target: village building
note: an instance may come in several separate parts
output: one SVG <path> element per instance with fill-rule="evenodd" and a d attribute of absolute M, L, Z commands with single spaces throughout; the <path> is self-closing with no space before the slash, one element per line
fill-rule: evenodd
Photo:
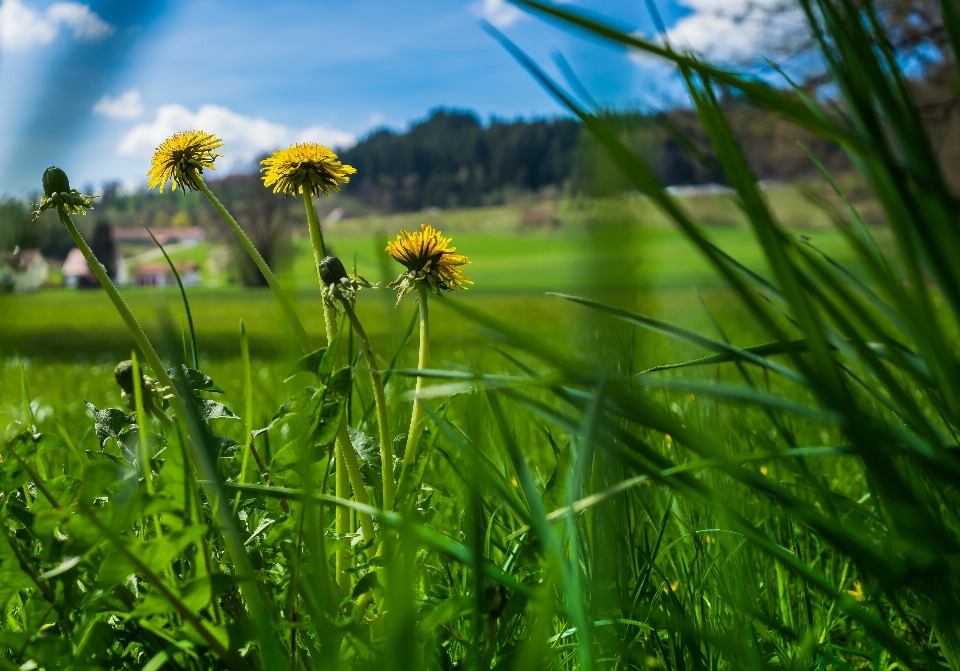
<path fill-rule="evenodd" d="M 151 229 L 158 242 L 165 246 L 179 244 L 189 247 L 202 242 L 205 238 L 205 233 L 201 227 L 184 227 L 182 228 L 173 228 Z M 115 241 L 119 244 L 138 246 L 154 247 L 154 243 L 148 231 L 140 226 L 135 228 L 115 228 L 112 232 Z"/>
<path fill-rule="evenodd" d="M 82 252 L 76 248 L 72 248 L 61 268 L 63 284 L 67 288 L 90 287 L 99 287 L 99 281 L 90 269 Z M 116 285 L 123 286 L 129 283 L 129 275 L 127 263 L 119 254 L 116 262 L 117 276 L 112 279 Z"/>
<path fill-rule="evenodd" d="M 88 283 L 95 282 L 96 279 L 89 267 L 81 250 L 75 248 L 70 250 L 66 259 L 62 266 L 61 271 L 64 286 L 71 288 L 76 288 Z"/>
<path fill-rule="evenodd" d="M 23 293 L 37 290 L 47 279 L 49 272 L 49 265 L 38 249 L 21 250 L 18 246 L 12 253 L 0 255 L 0 291 L 11 291 L 17 293 Z"/>
<path fill-rule="evenodd" d="M 176 280 L 168 264 L 164 262 L 152 262 L 135 266 L 131 271 L 132 284 L 140 286 L 149 286 L 162 287 L 176 284 Z M 175 264 L 178 273 L 184 286 L 198 286 L 201 280 L 199 265 L 191 260 L 180 264 Z"/>

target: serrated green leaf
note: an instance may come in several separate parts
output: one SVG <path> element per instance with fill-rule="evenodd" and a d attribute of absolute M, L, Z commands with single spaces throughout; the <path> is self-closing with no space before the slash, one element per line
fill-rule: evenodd
<path fill-rule="evenodd" d="M 300 358 L 296 363 L 284 381 L 287 382 L 300 373 L 310 373 L 318 375 L 328 347 L 322 347 Z"/>
<path fill-rule="evenodd" d="M 208 399 L 196 398 L 198 413 L 202 419 L 206 420 L 217 419 L 240 419 L 237 415 L 230 410 L 222 403 Z"/>
<path fill-rule="evenodd" d="M 222 394 L 226 392 L 207 375 L 201 371 L 193 368 L 182 367 L 180 368 L 171 368 L 167 372 L 171 379 L 175 384 L 182 379 L 184 379 L 187 387 L 195 391 L 200 392 L 217 393 Z"/>
<path fill-rule="evenodd" d="M 90 409 L 94 416 L 95 424 L 95 432 L 102 448 L 109 438 L 119 438 L 124 429 L 136 424 L 133 416 L 114 408 L 97 409 L 92 403 L 85 402 L 86 406 Z"/>

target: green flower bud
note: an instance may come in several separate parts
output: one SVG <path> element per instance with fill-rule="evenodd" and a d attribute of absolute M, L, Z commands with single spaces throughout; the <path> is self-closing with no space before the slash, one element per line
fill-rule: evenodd
<path fill-rule="evenodd" d="M 338 257 L 332 256 L 327 256 L 320 262 L 320 275 L 323 282 L 328 285 L 337 284 L 342 279 L 348 276 L 346 271 L 342 263 Z"/>
<path fill-rule="evenodd" d="M 69 179 L 65 172 L 57 167 L 51 165 L 43 174 L 42 181 L 44 192 L 47 197 L 51 197 L 55 193 L 66 192 L 70 191 Z"/>
<path fill-rule="evenodd" d="M 134 394 L 132 360 L 126 360 L 121 362 L 115 367 L 114 374 L 115 380 L 122 390 L 128 394 Z"/>

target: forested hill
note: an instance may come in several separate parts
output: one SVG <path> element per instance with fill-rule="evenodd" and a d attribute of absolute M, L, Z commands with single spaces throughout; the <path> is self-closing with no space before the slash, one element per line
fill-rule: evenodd
<path fill-rule="evenodd" d="M 358 170 L 346 193 L 381 211 L 407 211 L 433 207 L 445 208 L 503 203 L 518 194 L 548 190 L 601 195 L 629 188 L 579 123 L 569 118 L 507 121 L 493 120 L 485 126 L 473 112 L 439 109 L 404 132 L 380 129 L 341 154 L 342 160 Z M 634 113 L 607 117 L 631 149 L 650 165 L 665 185 L 724 182 L 723 176 L 703 165 L 710 164 L 709 145 L 693 112 L 677 109 L 655 116 Z M 759 179 L 789 181 L 816 173 L 813 165 L 797 141 L 802 141 L 831 171 L 849 169 L 841 151 L 800 132 L 776 118 L 729 101 L 726 109 Z M 690 146 L 699 147 L 701 151 L 691 153 Z"/>
<path fill-rule="evenodd" d="M 417 123 L 403 134 L 384 129 L 375 132 L 341 155 L 342 160 L 359 170 L 350 187 L 350 194 L 384 210 L 414 210 L 433 206 L 446 207 L 481 204 L 501 200 L 509 191 L 538 191 L 548 186 L 561 186 L 570 179 L 580 140 L 580 126 L 571 119 L 562 119 L 506 122 L 495 120 L 485 127 L 475 114 L 459 111 L 437 110 L 427 120 Z"/>

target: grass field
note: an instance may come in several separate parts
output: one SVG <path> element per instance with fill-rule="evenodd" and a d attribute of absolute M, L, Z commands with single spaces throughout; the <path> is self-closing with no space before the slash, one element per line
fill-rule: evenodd
<path fill-rule="evenodd" d="M 684 237 L 641 201 L 632 199 L 607 205 L 565 206 L 558 231 L 524 230 L 517 225 L 521 208 L 511 207 L 373 217 L 329 227 L 327 238 L 336 253 L 382 289 L 361 291 L 357 310 L 380 356 L 391 359 L 415 310 L 412 295 L 395 305 L 395 294 L 384 286 L 395 278 L 400 267 L 385 254 L 386 230 L 415 229 L 422 220 L 444 228 L 472 262 L 466 273 L 476 284 L 450 297 L 515 325 L 551 346 L 579 354 L 611 338 L 630 351 L 635 371 L 700 353 L 666 338 L 631 331 L 631 343 L 609 320 L 546 293 L 557 292 L 588 296 L 706 332 L 713 330 L 698 295 L 708 302 L 734 342 L 753 345 L 760 337 L 703 258 L 693 252 Z M 119 391 L 110 374 L 115 363 L 128 357 L 135 344 L 115 309 L 102 290 L 47 289 L 31 295 L 0 295 L 0 313 L 8 316 L 0 332 L 0 412 L 11 418 L 22 416 L 19 362 L 23 358 L 32 399 L 42 420 L 54 410 L 66 425 L 85 422 L 89 414 L 81 399 L 100 407 L 119 403 Z M 269 289 L 245 289 L 213 281 L 211 286 L 188 289 L 203 367 L 223 386 L 234 403 L 241 397 L 239 322 L 244 319 L 256 368 L 257 407 L 275 408 L 289 392 L 282 381 L 301 353 Z M 477 367 L 494 373 L 507 365 L 485 334 L 450 310 L 432 324 L 435 363 L 440 367 Z M 714 218 L 709 233 L 715 244 L 765 276 L 769 272 L 751 231 L 744 227 L 724 195 L 684 199 L 693 212 Z M 296 302 L 305 326 L 315 342 L 323 342 L 322 307 L 308 239 L 294 240 L 294 256 L 279 276 Z M 180 349 L 187 322 L 178 289 L 126 287 L 123 296 L 154 339 L 161 339 L 161 321 L 170 320 L 175 340 L 161 345 Z M 844 261 L 849 258 L 838 234 L 813 217 L 814 227 L 793 230 Z M 789 190 L 782 212 L 796 222 L 815 213 Z M 173 253 L 174 261 L 191 260 L 204 264 L 211 248 L 206 244 Z M 413 367 L 416 360 L 416 342 L 404 348 L 399 363 Z"/>

